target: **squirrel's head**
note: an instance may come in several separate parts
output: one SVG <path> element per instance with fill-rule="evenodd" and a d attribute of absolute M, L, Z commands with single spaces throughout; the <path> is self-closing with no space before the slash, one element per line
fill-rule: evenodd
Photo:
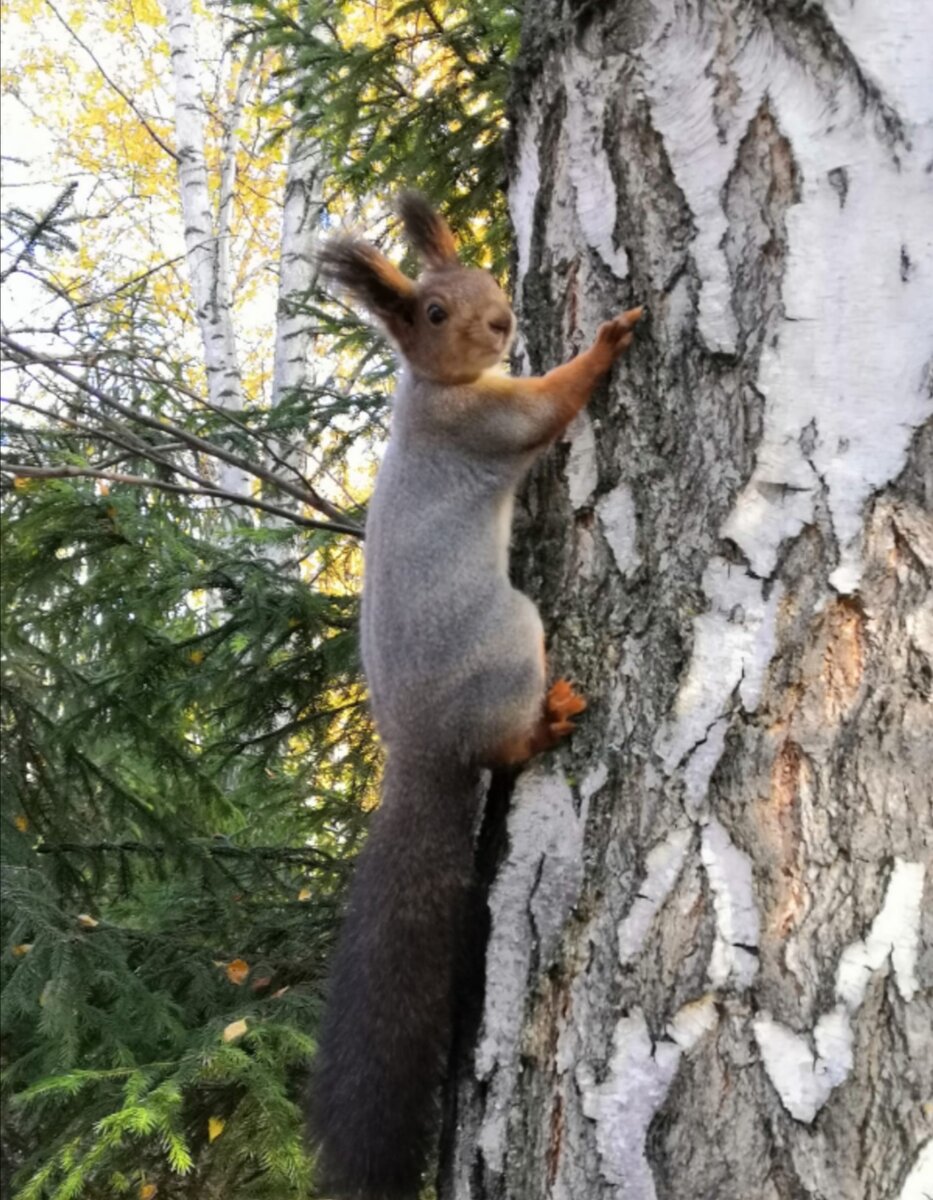
<path fill-rule="evenodd" d="M 324 248 L 318 258 L 324 275 L 346 289 L 380 321 L 416 374 L 437 382 L 451 384 L 469 382 L 502 360 L 512 340 L 515 323 L 509 302 L 494 278 L 483 270 L 465 267 L 458 260 L 455 240 L 447 224 L 418 193 L 406 192 L 401 196 L 399 208 L 407 237 L 426 265 L 418 281 L 412 281 L 370 244 L 358 239 L 335 239 Z"/>

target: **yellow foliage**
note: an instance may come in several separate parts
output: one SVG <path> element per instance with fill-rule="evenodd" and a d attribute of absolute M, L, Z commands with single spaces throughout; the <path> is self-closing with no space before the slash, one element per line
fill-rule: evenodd
<path fill-rule="evenodd" d="M 118 0 L 110 5 L 92 6 L 76 0 L 61 12 L 72 33 L 53 20 L 42 0 L 5 0 L 1 29 L 14 49 L 0 78 L 0 95 L 16 95 L 43 131 L 42 141 L 51 146 L 45 177 L 85 176 L 95 182 L 88 200 L 83 188 L 78 197 L 91 218 L 69 229 L 78 250 L 62 266 L 59 282 L 79 303 L 105 294 L 110 314 L 139 311 L 128 285 L 145 275 L 146 296 L 170 338 L 192 347 L 189 387 L 204 386 L 184 253 L 176 161 L 165 148 L 174 146 L 172 73 L 164 10 L 158 0 Z M 235 314 L 248 308 L 252 351 L 243 373 L 247 398 L 268 399 L 276 280 L 267 265 L 276 252 L 281 220 L 285 139 L 270 142 L 269 135 L 287 119 L 263 106 L 276 58 L 270 54 L 245 68 L 235 55 L 224 54 L 224 36 L 215 7 L 195 4 L 196 39 L 205 57 L 202 97 L 207 115 L 205 150 L 216 204 L 226 116 L 241 68 L 252 72 L 240 121 L 230 239 Z M 254 338 L 256 305 L 266 312 L 263 338 Z M 212 75 L 223 71 L 218 88 Z"/>
<path fill-rule="evenodd" d="M 136 20 L 139 24 L 159 27 L 165 24 L 165 16 L 162 6 L 155 0 L 134 0 L 133 11 Z"/>
<path fill-rule="evenodd" d="M 215 1141 L 223 1132 L 225 1125 L 225 1121 L 219 1117 L 211 1116 L 208 1121 L 208 1134 L 209 1142 Z"/>

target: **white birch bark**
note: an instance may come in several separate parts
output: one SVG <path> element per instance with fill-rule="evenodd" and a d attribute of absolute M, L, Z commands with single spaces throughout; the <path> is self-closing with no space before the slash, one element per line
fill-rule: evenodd
<path fill-rule="evenodd" d="M 209 398 L 213 405 L 237 412 L 243 408 L 243 398 L 233 322 L 229 256 L 230 212 L 233 189 L 235 123 L 243 99 L 239 90 L 228 118 L 217 213 L 211 201 L 205 153 L 205 126 L 194 46 L 194 25 L 190 0 L 165 0 L 174 87 L 174 124 L 187 265 L 204 356 Z M 220 467 L 220 485 L 232 491 L 249 491 L 249 477 L 231 466 Z"/>
<path fill-rule="evenodd" d="M 923 0 L 693 3 L 669 0 L 586 6 L 549 0 L 529 14 L 517 77 L 510 199 L 517 240 L 516 295 L 532 370 L 547 370 L 614 312 L 644 301 L 650 312 L 626 361 L 530 484 L 515 550 L 517 579 L 543 605 L 555 671 L 579 679 L 592 704 L 571 746 L 521 776 L 508 820 L 507 847 L 491 888 L 485 1007 L 476 1046 L 463 1054 L 442 1150 L 441 1195 L 447 1200 L 915 1200 L 933 1194 L 933 905 L 929 904 L 933 811 L 933 404 L 933 10 Z"/>
<path fill-rule="evenodd" d="M 281 240 L 278 308 L 274 357 L 272 404 L 277 405 L 283 397 L 307 383 L 311 337 L 309 319 L 300 308 L 315 280 L 315 252 L 319 241 L 321 216 L 324 204 L 321 188 L 321 166 L 316 145 L 309 139 L 293 133 L 289 145 Z"/>

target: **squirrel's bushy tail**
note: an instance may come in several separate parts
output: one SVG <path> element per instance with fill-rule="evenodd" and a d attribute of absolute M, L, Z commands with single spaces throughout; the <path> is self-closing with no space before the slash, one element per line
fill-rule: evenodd
<path fill-rule="evenodd" d="M 415 1200 L 439 1112 L 439 1092 L 450 1046 L 457 976 L 464 953 L 473 882 L 473 825 L 478 795 L 476 774 L 453 763 L 404 762 L 390 755 L 383 785 L 383 799 L 357 867 L 346 916 L 333 963 L 327 1006 L 312 1077 L 309 1120 L 323 1186 L 335 1195 L 365 1200 Z"/>

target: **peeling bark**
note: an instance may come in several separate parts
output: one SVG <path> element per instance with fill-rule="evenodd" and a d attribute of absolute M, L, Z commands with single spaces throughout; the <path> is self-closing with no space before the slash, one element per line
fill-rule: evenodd
<path fill-rule="evenodd" d="M 549 0 L 530 12 L 514 90 L 510 200 L 517 241 L 516 297 L 529 367 L 546 371 L 615 311 L 646 301 L 651 316 L 607 387 L 531 479 L 518 510 L 514 574 L 544 610 L 554 672 L 578 678 L 592 703 L 574 743 L 520 778 L 491 892 L 485 1009 L 475 1047 L 464 1051 L 448 1107 L 440 1195 L 447 1200 L 800 1200 L 915 1200 L 933 1193 L 933 905 L 929 904 L 933 779 L 933 236 L 933 12 L 919 0 L 713 3 L 637 0 L 622 6 Z"/>

